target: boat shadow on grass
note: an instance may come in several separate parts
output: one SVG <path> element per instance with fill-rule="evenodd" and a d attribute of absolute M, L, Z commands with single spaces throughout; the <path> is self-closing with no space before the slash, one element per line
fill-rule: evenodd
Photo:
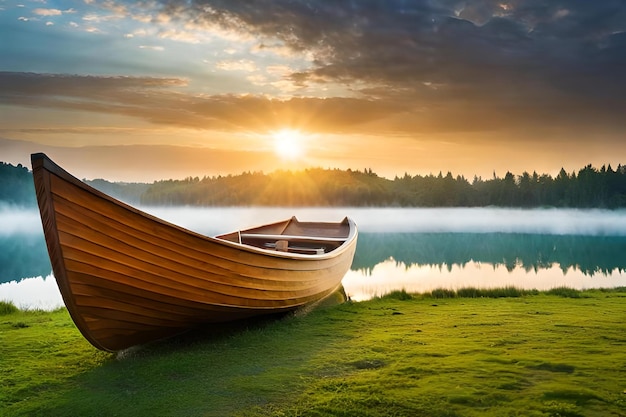
<path fill-rule="evenodd" d="M 157 355 L 173 351 L 178 351 L 185 348 L 210 343 L 215 343 L 251 330 L 260 330 L 281 320 L 306 315 L 315 309 L 322 309 L 332 307 L 346 302 L 348 298 L 345 290 L 342 286 L 337 290 L 323 299 L 293 311 L 276 313 L 223 323 L 207 324 L 188 330 L 178 335 L 125 349 L 116 353 L 115 358 L 119 360 L 139 356 Z"/>
<path fill-rule="evenodd" d="M 288 313 L 277 313 L 263 316 L 259 316 L 225 323 L 208 324 L 203 326 L 190 329 L 178 335 L 144 344 L 131 347 L 117 352 L 115 356 L 117 360 L 123 360 L 131 357 L 158 355 L 165 353 L 182 350 L 189 347 L 211 343 L 215 343 L 254 329 L 258 330 L 294 314 L 292 311 Z"/>

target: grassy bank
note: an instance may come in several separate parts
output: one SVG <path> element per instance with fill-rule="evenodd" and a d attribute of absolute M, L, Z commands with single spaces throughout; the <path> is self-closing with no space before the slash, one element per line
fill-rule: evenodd
<path fill-rule="evenodd" d="M 401 291 L 385 298 L 359 303 L 349 303 L 214 335 L 199 332 L 116 355 L 99 352 L 84 341 L 64 309 L 49 313 L 19 311 L 0 305 L 0 366 L 1 372 L 0 415 L 82 415 L 291 416 L 626 416 L 626 289 L 581 292 L 561 288 L 550 293 L 524 292 L 504 288 L 490 293 L 469 289 L 457 292 L 439 290 L 425 296 L 411 296 Z"/>

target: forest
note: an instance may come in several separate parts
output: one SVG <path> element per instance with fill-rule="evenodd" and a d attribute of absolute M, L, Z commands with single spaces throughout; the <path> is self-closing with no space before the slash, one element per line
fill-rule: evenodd
<path fill-rule="evenodd" d="M 260 172 L 246 172 L 239 175 L 191 177 L 181 180 L 156 181 L 151 184 L 129 183 L 114 183 L 100 179 L 85 182 L 128 203 L 144 205 L 245 206 L 278 206 L 429 207 L 481 207 L 485 206 L 518 207 L 606 208 L 611 209 L 626 207 L 626 166 L 620 164 L 616 169 L 605 165 L 600 168 L 589 165 L 570 173 L 562 169 L 557 176 L 525 172 L 518 176 L 508 171 L 502 178 L 495 175 L 487 180 L 476 176 L 470 181 L 463 176 L 450 173 L 434 175 L 406 175 L 392 179 L 382 178 L 367 167 L 364 171 L 314 168 L 296 172 L 288 171 L 277 171 L 267 174 Z M 35 205 L 31 173 L 26 167 L 0 163 L 0 202 L 21 205 Z"/>
<path fill-rule="evenodd" d="M 33 181 L 31 172 L 25 167 L 20 164 L 14 166 L 0 161 L 0 204 L 22 206 L 36 205 L 36 199 Z"/>
<path fill-rule="evenodd" d="M 380 177 L 371 170 L 308 169 L 300 172 L 280 171 L 268 174 L 250 172 L 235 176 L 224 176 L 162 181 L 153 183 L 141 196 L 141 203 L 147 205 L 260 206 L 318 206 L 466 207 L 496 206 L 507 207 L 542 207 L 617 208 L 626 207 L 626 166 L 620 165 L 615 171 L 610 165 L 597 169 L 589 165 L 576 172 L 568 173 L 563 170 L 554 178 L 549 175 L 525 172 L 517 176 L 509 172 L 502 178 L 496 177 L 486 180 L 476 176 L 471 182 L 462 176 L 454 177 L 451 173 L 425 176 L 405 174 L 392 180 Z"/>

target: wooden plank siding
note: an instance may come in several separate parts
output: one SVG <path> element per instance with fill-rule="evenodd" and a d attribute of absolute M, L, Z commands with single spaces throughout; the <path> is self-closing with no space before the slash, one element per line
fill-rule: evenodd
<path fill-rule="evenodd" d="M 323 298 L 337 289 L 351 264 L 356 246 L 357 232 L 354 223 L 348 219 L 338 223 L 305 223 L 292 219 L 227 235 L 224 239 L 207 237 L 166 222 L 120 202 L 90 187 L 67 173 L 42 154 L 32 154 L 35 187 L 46 241 L 55 277 L 70 315 L 84 336 L 99 349 L 114 351 L 176 334 L 198 325 L 239 319 L 256 315 L 288 311 Z M 240 243 L 233 236 L 255 233 L 301 235 L 328 237 L 333 249 L 324 254 L 310 255 L 282 252 Z"/>

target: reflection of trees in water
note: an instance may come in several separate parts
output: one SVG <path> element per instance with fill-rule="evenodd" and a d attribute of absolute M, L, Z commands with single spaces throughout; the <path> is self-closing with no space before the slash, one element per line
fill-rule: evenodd
<path fill-rule="evenodd" d="M 49 259 L 45 243 L 43 234 L 38 235 L 22 235 L 10 237 L 0 237 L 0 283 L 18 280 L 29 277 L 44 276 L 49 275 L 52 269 Z"/>
<path fill-rule="evenodd" d="M 626 270 L 626 237 L 608 236 L 563 236 L 549 235 L 492 233 L 484 234 L 458 233 L 360 233 L 355 257 L 352 268 L 358 270 L 370 270 L 376 265 L 390 258 L 407 266 L 418 265 L 437 266 L 450 269 L 455 265 L 462 266 L 472 261 L 497 266 L 505 266 L 509 271 L 520 265 L 528 271 L 549 268 L 556 264 L 564 271 L 573 267 L 589 275 L 600 273 L 606 274 L 616 270 Z M 0 283 L 27 277 L 44 276 L 50 273 L 51 269 L 43 235 L 23 236 L 17 237 L 0 237 Z"/>
<path fill-rule="evenodd" d="M 370 270 L 376 265 L 390 258 L 407 266 L 418 265 L 438 266 L 450 268 L 454 265 L 462 266 L 472 261 L 500 266 L 505 266 L 509 271 L 520 265 L 528 271 L 549 268 L 557 263 L 564 272 L 572 267 L 590 275 L 597 273 L 606 274 L 616 270 L 626 270 L 626 237 L 610 236 L 583 236 L 491 233 L 485 234 L 461 233 L 391 233 L 387 234 L 369 233 L 360 233 L 355 259 L 352 268 L 358 270 Z"/>

